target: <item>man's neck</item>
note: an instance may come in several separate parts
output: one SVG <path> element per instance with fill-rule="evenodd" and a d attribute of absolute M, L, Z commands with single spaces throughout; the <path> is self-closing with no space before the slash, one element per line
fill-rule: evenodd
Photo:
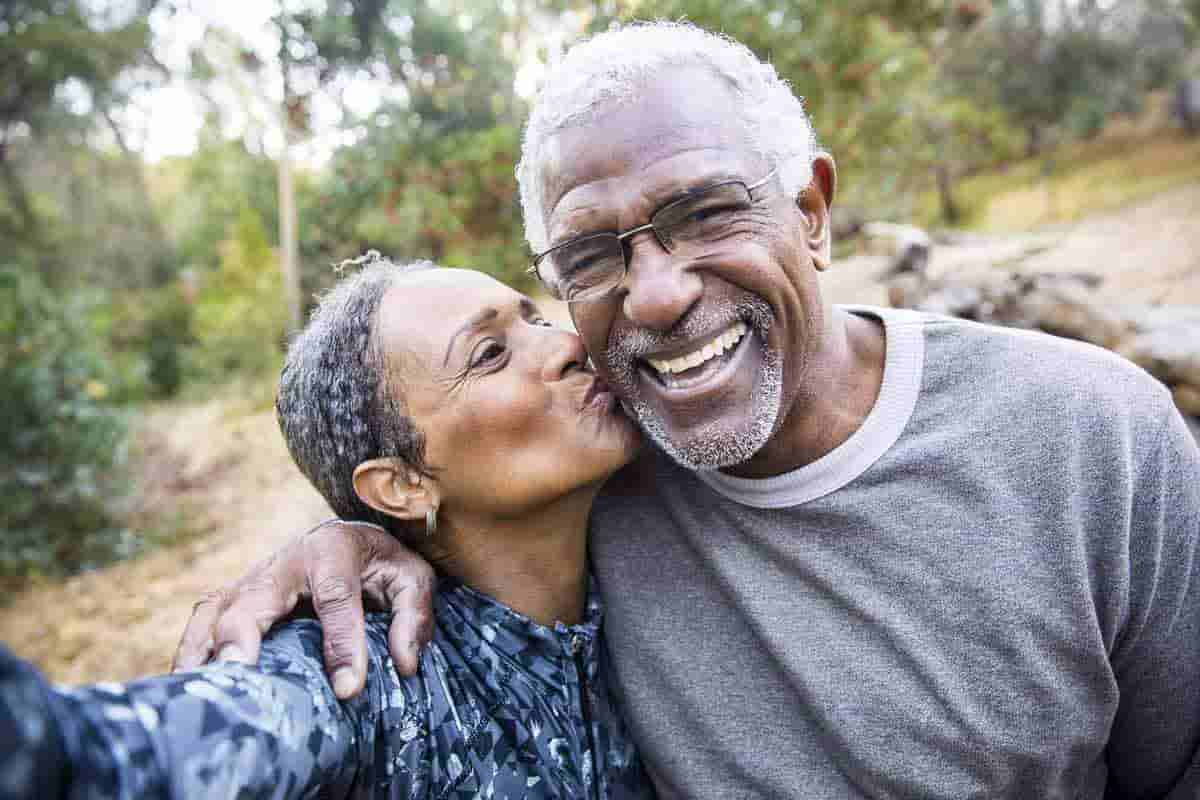
<path fill-rule="evenodd" d="M 782 474 L 818 460 L 842 444 L 861 427 L 876 402 L 882 384 L 886 351 L 884 328 L 879 322 L 831 307 L 826 341 L 819 357 L 809 364 L 802 380 L 803 385 L 782 425 L 765 445 L 750 460 L 721 471 L 734 476 L 746 478 L 764 478 Z"/>
<path fill-rule="evenodd" d="M 442 540 L 432 544 L 430 550 L 439 569 L 462 580 L 468 585 L 542 624 L 575 624 L 582 621 L 586 603 L 587 583 L 587 516 L 599 485 L 580 490 L 548 506 L 520 518 L 502 519 L 462 516 L 448 519 L 438 535 Z"/>

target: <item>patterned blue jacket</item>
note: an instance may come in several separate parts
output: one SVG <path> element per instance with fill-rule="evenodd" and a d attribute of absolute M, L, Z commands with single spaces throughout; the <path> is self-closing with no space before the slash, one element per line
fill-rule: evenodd
<path fill-rule="evenodd" d="M 339 704 L 323 674 L 320 630 L 314 621 L 297 621 L 277 629 L 265 641 L 258 666 L 225 664 L 123 684 L 103 684 L 70 690 L 53 690 L 29 667 L 0 647 L 0 798 L 469 798 L 570 798 L 612 800 L 653 797 L 649 783 L 608 693 L 601 662 L 600 607 L 593 594 L 583 624 L 548 629 L 457 582 L 443 578 L 435 599 L 436 631 L 414 678 L 399 679 L 387 652 L 387 616 L 368 615 L 368 679 L 362 695 Z"/>

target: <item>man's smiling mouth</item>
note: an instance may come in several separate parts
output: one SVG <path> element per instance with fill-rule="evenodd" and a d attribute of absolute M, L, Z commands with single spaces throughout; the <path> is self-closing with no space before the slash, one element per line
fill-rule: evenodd
<path fill-rule="evenodd" d="M 705 341 L 699 343 L 687 351 L 670 358 L 645 357 L 644 361 L 651 369 L 646 371 L 651 373 L 660 385 L 668 389 L 687 389 L 704 382 L 730 360 L 749 330 L 745 322 L 738 320 L 719 333 Z"/>

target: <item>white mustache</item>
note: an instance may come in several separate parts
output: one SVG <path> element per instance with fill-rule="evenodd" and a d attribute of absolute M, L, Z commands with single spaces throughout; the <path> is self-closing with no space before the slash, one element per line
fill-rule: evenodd
<path fill-rule="evenodd" d="M 645 358 L 648 354 L 691 343 L 728 327 L 740 320 L 745 322 L 763 339 L 774 317 L 769 307 L 761 298 L 752 295 L 735 302 L 725 301 L 692 311 L 667 332 L 641 328 L 624 328 L 611 337 L 604 356 L 609 367 L 617 373 L 631 368 L 634 361 Z"/>

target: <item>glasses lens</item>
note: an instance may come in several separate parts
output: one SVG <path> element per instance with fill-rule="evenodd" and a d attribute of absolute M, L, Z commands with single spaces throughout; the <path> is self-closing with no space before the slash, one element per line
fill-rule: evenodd
<path fill-rule="evenodd" d="M 663 245 L 671 250 L 681 245 L 695 244 L 702 245 L 714 243 L 733 232 L 740 221 L 744 220 L 752 204 L 748 190 L 742 183 L 728 183 L 715 186 L 666 206 L 656 213 L 652 221 Z"/>
<path fill-rule="evenodd" d="M 556 298 L 567 301 L 580 301 L 600 296 L 619 285 L 624 275 L 625 268 L 624 255 L 621 243 L 615 234 L 606 233 L 587 237 L 567 243 L 547 254 L 539 266 L 538 273 L 543 282 Z"/>

